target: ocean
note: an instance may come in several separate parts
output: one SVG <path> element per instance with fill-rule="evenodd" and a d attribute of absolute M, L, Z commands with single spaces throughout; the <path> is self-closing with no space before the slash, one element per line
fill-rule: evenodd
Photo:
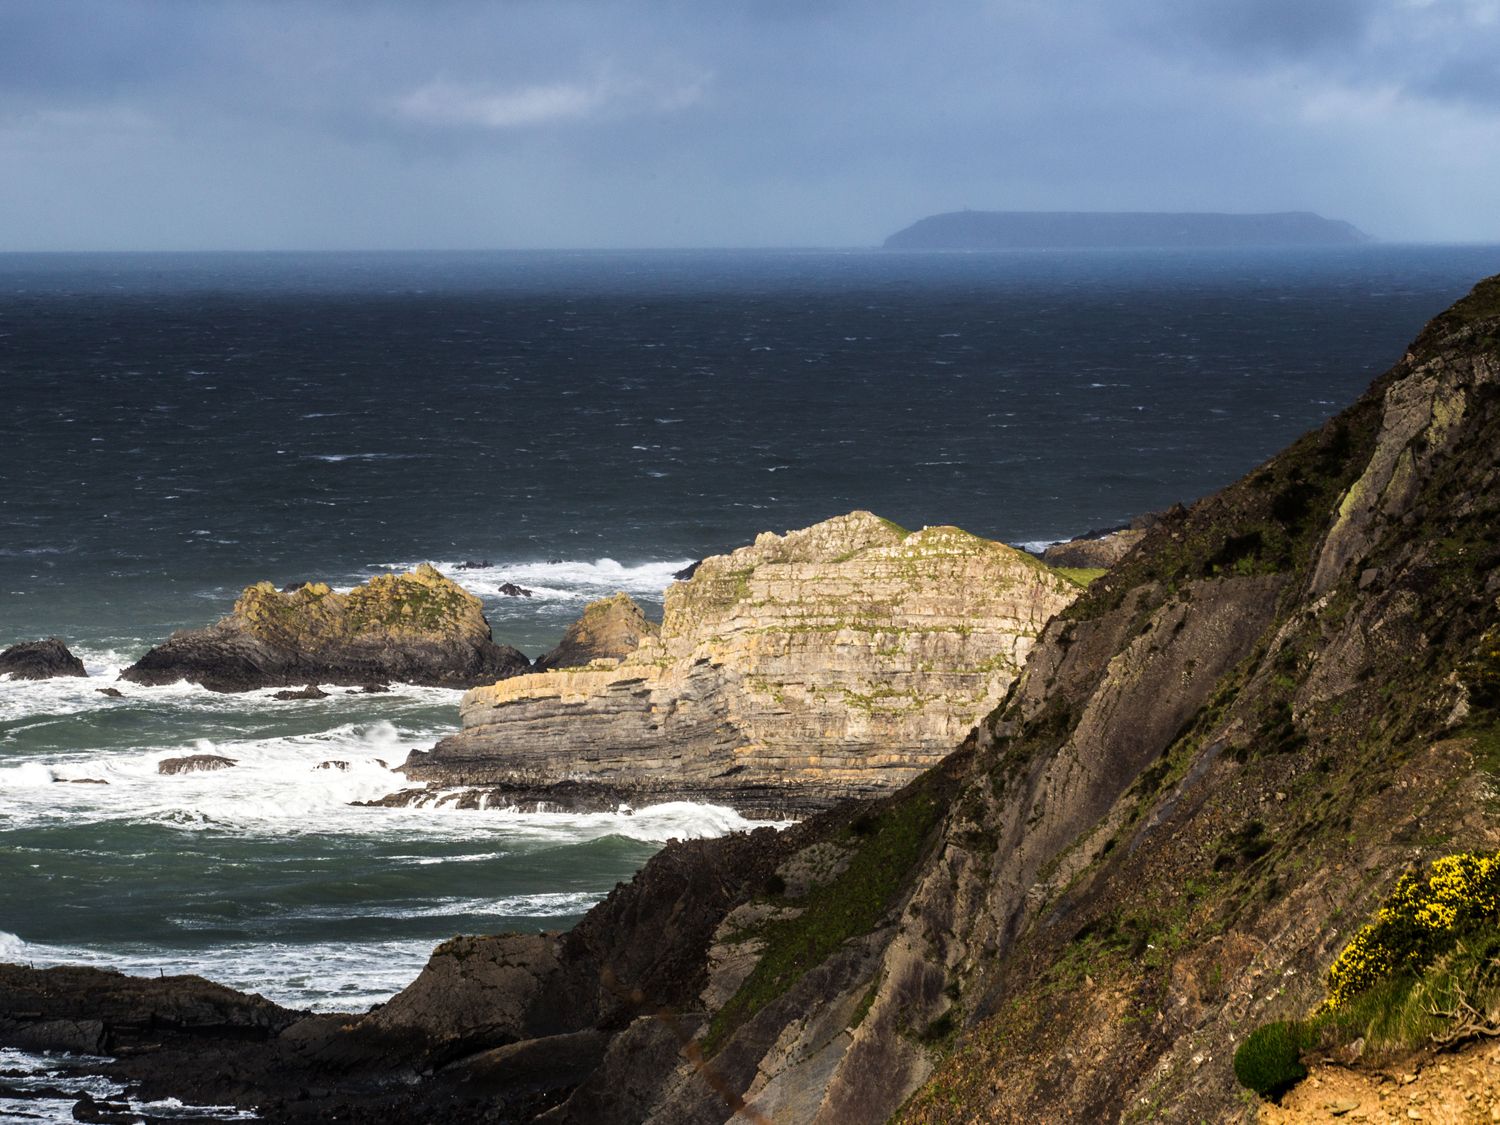
<path fill-rule="evenodd" d="M 88 663 L 90 679 L 0 684 L 0 960 L 86 963 L 145 973 L 194 971 L 295 1007 L 352 1011 L 387 998 L 417 974 L 433 944 L 456 933 L 566 928 L 669 839 L 743 829 L 730 809 L 677 804 L 588 816 L 352 806 L 402 786 L 388 768 L 456 727 L 459 692 L 422 688 L 304 701 L 114 683 L 119 670 L 172 631 L 221 617 L 248 582 L 320 579 L 344 588 L 388 569 L 430 560 L 482 597 L 497 639 L 538 656 L 590 599 L 624 589 L 656 613 L 672 573 L 698 557 L 860 507 L 910 526 L 951 523 L 1010 543 L 1044 543 L 1196 498 L 1230 481 L 1356 397 L 1430 317 L 1500 265 L 1500 247 L 1373 246 L 1314 251 L 931 254 L 864 251 L 394 254 L 0 255 L 0 644 L 58 634 Z M 161 777 L 160 759 L 209 750 L 238 760 L 230 771 Z M 533 590 L 529 599 L 499 596 L 504 581 Z"/>

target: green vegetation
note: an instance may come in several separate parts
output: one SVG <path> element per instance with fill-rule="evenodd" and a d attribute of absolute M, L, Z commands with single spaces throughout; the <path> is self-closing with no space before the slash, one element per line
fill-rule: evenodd
<path fill-rule="evenodd" d="M 848 940 L 870 932 L 892 907 L 921 856 L 945 805 L 937 790 L 941 783 L 936 773 L 929 773 L 887 803 L 860 813 L 841 831 L 839 842 L 855 850 L 847 868 L 834 880 L 812 890 L 804 901 L 805 908 L 798 916 L 767 922 L 757 935 L 767 946 L 757 966 L 738 991 L 713 1018 L 703 1045 L 709 1055 L 717 1051 L 741 1025 L 785 992 Z"/>
<path fill-rule="evenodd" d="M 1431 875 L 1424 881 L 1409 872 L 1403 874 L 1376 914 L 1375 920 L 1355 934 L 1328 972 L 1328 999 L 1319 1011 L 1334 1012 L 1377 983 L 1400 973 L 1416 974 L 1456 946 L 1463 937 L 1485 930 L 1494 932 L 1500 921 L 1500 853 L 1488 857 L 1465 852 L 1434 860 Z"/>
<path fill-rule="evenodd" d="M 1301 1061 L 1301 1052 L 1309 1046 L 1307 1030 L 1302 1023 L 1295 1021 L 1278 1021 L 1260 1027 L 1243 1042 L 1235 1054 L 1233 1064 L 1236 1077 L 1242 1085 L 1267 1098 L 1276 1098 L 1308 1074 Z"/>
<path fill-rule="evenodd" d="M 1052 567 L 1053 571 L 1074 584 L 1081 587 L 1086 588 L 1096 580 L 1107 573 L 1107 568 L 1075 567 Z"/>
<path fill-rule="evenodd" d="M 1371 921 L 1355 934 L 1328 972 L 1328 998 L 1305 1020 L 1269 1024 L 1252 1033 L 1235 1054 L 1235 1072 L 1242 1085 L 1271 1098 L 1304 1076 L 1300 1054 L 1313 1048 L 1328 1050 L 1363 1038 L 1367 1051 L 1406 1050 L 1432 1043 L 1449 1044 L 1477 1034 L 1498 1031 L 1496 1017 L 1500 1015 L 1500 854 L 1458 853 L 1435 859 L 1426 878 L 1409 872 L 1402 875 Z"/>

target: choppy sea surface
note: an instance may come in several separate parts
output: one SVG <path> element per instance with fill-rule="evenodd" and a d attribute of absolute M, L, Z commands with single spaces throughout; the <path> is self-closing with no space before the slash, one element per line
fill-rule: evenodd
<path fill-rule="evenodd" d="M 623 588 L 656 612 L 672 573 L 694 558 L 862 506 L 909 526 L 949 523 L 1014 543 L 1053 540 L 1196 497 L 1228 482 L 1356 397 L 1430 317 L 1500 265 L 1500 247 L 1373 246 L 1313 252 L 934 254 L 849 252 L 0 256 L 0 644 L 59 634 L 87 661 L 90 679 L 0 684 L 0 960 L 102 964 L 140 973 L 193 971 L 298 1007 L 353 1010 L 385 998 L 415 976 L 433 944 L 456 933 L 567 927 L 671 837 L 716 834 L 747 826 L 730 810 L 678 804 L 595 816 L 352 806 L 401 786 L 387 768 L 456 727 L 458 692 L 414 688 L 306 702 L 114 683 L 117 671 L 171 631 L 222 616 L 247 582 L 322 579 L 342 586 L 429 559 L 482 597 L 498 639 L 538 655 L 590 599 Z M 236 759 L 231 770 L 162 777 L 157 762 L 197 751 Z M 503 581 L 532 589 L 532 598 L 500 597 Z"/>

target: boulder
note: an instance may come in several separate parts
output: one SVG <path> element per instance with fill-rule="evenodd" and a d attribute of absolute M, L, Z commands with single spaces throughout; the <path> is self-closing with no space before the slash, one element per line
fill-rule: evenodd
<path fill-rule="evenodd" d="M 83 677 L 87 675 L 83 662 L 71 653 L 60 638 L 53 637 L 48 639 L 19 643 L 0 652 L 0 675 L 9 674 L 14 680 L 41 680 L 58 677 Z"/>
<path fill-rule="evenodd" d="M 478 599 L 425 563 L 408 573 L 380 575 L 344 594 L 322 583 L 308 583 L 291 592 L 278 591 L 269 581 L 245 588 L 229 616 L 206 628 L 179 631 L 123 672 L 121 678 L 150 686 L 188 679 L 212 690 L 230 692 L 321 683 L 357 686 L 392 680 L 435 686 L 465 687 L 488 683 L 529 670 L 529 661 L 513 648 L 495 644 Z"/>
<path fill-rule="evenodd" d="M 300 690 L 285 690 L 274 693 L 273 698 L 280 700 L 315 700 L 329 698 L 328 693 L 323 691 L 315 683 L 310 683 Z"/>
<path fill-rule="evenodd" d="M 233 767 L 237 765 L 237 760 L 218 755 L 204 753 L 165 759 L 158 763 L 157 772 L 162 775 L 174 775 L 184 773 L 214 771 Z"/>
<path fill-rule="evenodd" d="M 599 659 L 621 660 L 636 650 L 643 639 L 658 636 L 658 626 L 648 620 L 640 606 L 624 593 L 620 593 L 590 603 L 579 618 L 568 628 L 559 644 L 536 661 L 535 670 L 542 671 L 557 668 L 581 667 Z"/>

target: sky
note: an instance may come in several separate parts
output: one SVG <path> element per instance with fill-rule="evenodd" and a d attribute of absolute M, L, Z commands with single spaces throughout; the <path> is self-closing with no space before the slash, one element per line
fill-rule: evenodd
<path fill-rule="evenodd" d="M 1500 0 L 305 0 L 0 0 L 0 250 L 544 248 L 870 246 L 926 214 L 954 210 L 1307 210 L 1350 221 L 1380 239 L 1500 242 Z"/>

